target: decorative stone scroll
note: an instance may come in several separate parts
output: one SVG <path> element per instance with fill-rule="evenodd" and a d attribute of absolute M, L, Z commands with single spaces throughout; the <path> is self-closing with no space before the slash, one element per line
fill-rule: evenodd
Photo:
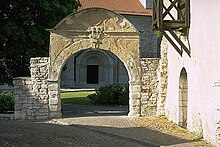
<path fill-rule="evenodd" d="M 90 33 L 88 37 L 91 39 L 92 47 L 93 48 L 99 48 L 99 45 L 102 43 L 103 35 L 104 37 L 103 28 L 99 26 L 92 26 L 94 27 L 90 27 L 88 30 L 89 34 Z"/>
<path fill-rule="evenodd" d="M 120 15 L 113 12 L 109 10 L 98 8 L 90 8 L 79 12 L 74 14 L 74 13 L 65 18 L 58 23 L 54 28 L 54 30 L 76 30 L 80 31 L 84 30 L 88 30 L 89 27 L 94 26 L 98 26 L 102 27 L 105 32 L 137 32 L 137 31 L 129 21 L 124 18 Z"/>
<path fill-rule="evenodd" d="M 112 12 L 108 10 L 102 9 L 95 9 L 91 8 L 80 12 L 75 14 L 70 15 L 59 22 L 53 29 L 49 30 L 51 32 L 50 47 L 50 58 L 52 63 L 62 51 L 63 50 L 76 43 L 85 39 L 90 39 L 91 43 L 92 43 L 91 48 L 101 48 L 101 44 L 105 44 L 103 39 L 110 37 L 110 38 L 113 36 L 123 38 L 131 37 L 135 37 L 135 35 L 139 43 L 139 34 L 138 32 L 130 22 L 118 14 Z"/>

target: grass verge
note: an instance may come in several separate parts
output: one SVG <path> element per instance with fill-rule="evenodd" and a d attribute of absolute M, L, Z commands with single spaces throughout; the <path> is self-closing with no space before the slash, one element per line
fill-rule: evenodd
<path fill-rule="evenodd" d="M 72 104 L 87 105 L 91 105 L 90 101 L 91 100 L 87 98 L 87 96 L 94 93 L 96 91 L 78 91 L 74 92 L 62 92 L 61 95 L 61 102 L 64 104 Z"/>

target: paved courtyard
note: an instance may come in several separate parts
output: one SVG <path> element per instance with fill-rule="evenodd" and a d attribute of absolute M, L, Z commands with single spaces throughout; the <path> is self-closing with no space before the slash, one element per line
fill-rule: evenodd
<path fill-rule="evenodd" d="M 138 126 L 134 121 L 134 119 L 126 116 L 127 107 L 91 107 L 89 106 L 85 107 L 75 106 L 64 106 L 63 109 L 65 109 L 64 118 L 60 119 L 56 119 L 41 121 L 20 121 L 0 120 L 0 147 L 42 147 L 46 146 L 57 147 L 148 147 L 171 146 L 198 146 L 198 147 L 203 145 L 203 142 L 193 142 L 189 140 L 180 139 L 176 137 L 143 127 Z M 77 107 L 77 113 L 72 111 L 76 111 Z"/>

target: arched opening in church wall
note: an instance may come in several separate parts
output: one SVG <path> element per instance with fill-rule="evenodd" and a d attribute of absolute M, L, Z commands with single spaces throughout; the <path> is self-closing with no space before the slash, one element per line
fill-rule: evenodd
<path fill-rule="evenodd" d="M 188 114 L 187 116 L 188 102 L 188 88 L 187 73 L 184 67 L 181 71 L 180 75 L 179 84 L 179 125 L 184 128 L 187 128 L 187 118 Z"/>
<path fill-rule="evenodd" d="M 64 67 L 61 74 L 61 88 L 78 88 L 80 89 L 85 88 L 89 88 L 93 89 L 97 88 L 101 86 L 104 86 L 115 83 L 118 84 L 128 84 L 128 75 L 127 70 L 122 61 L 116 56 L 109 51 L 102 50 L 98 49 L 89 49 L 81 51 L 80 51 L 76 53 L 69 58 L 64 66 Z"/>
<path fill-rule="evenodd" d="M 82 115 L 86 116 L 91 115 L 124 115 L 128 114 L 128 103 L 122 106 L 109 106 L 105 108 L 101 106 L 97 107 L 92 105 L 84 105 L 81 97 L 80 101 L 77 95 L 81 92 L 83 94 L 92 93 L 96 89 L 102 86 L 109 86 L 110 84 L 114 84 L 125 85 L 127 88 L 128 82 L 128 75 L 127 70 L 123 62 L 119 58 L 109 51 L 104 50 L 100 49 L 86 49 L 75 53 L 67 60 L 62 69 L 60 78 L 61 100 L 61 104 L 62 116 L 66 117 Z M 88 104 L 90 100 L 87 98 L 83 98 L 85 103 Z M 67 95 L 72 95 L 71 98 L 66 99 Z M 79 101 L 82 103 L 81 107 L 78 105 Z M 98 71 L 94 73 L 94 70 Z M 73 102 L 76 100 L 76 103 Z M 105 110 L 108 109 L 109 111 Z"/>
<path fill-rule="evenodd" d="M 130 22 L 120 15 L 108 10 L 103 9 L 91 8 L 79 12 L 68 16 L 59 22 L 57 26 L 53 29 L 49 30 L 51 34 L 50 49 L 50 54 L 49 77 L 48 81 L 49 83 L 48 89 L 49 97 L 49 105 L 50 117 L 61 117 L 60 83 L 60 80 L 62 69 L 69 58 L 82 52 L 90 51 L 99 53 L 104 51 L 110 52 L 118 58 L 125 66 L 127 70 L 129 81 L 129 115 L 134 116 L 140 116 L 140 100 L 141 86 L 140 82 L 141 76 L 141 71 L 139 53 L 139 33 L 133 26 Z M 86 84 L 90 81 L 87 81 L 88 76 L 84 76 L 82 80 Z M 96 66 L 89 65 L 89 68 L 96 68 L 99 75 L 100 73 L 98 67 Z M 95 60 L 91 58 L 90 60 L 93 64 L 102 61 L 100 60 Z M 111 64 L 111 60 L 105 60 L 101 62 L 108 62 Z M 82 61 L 85 65 L 88 61 Z M 97 49 L 102 49 L 101 51 L 97 52 Z M 91 82 L 99 82 L 99 78 L 98 80 Z M 106 54 L 102 54 L 103 57 Z M 83 70 L 87 69 L 88 65 L 85 69 Z M 111 79 L 108 80 L 111 82 Z M 77 77 L 77 71 L 76 74 Z"/>

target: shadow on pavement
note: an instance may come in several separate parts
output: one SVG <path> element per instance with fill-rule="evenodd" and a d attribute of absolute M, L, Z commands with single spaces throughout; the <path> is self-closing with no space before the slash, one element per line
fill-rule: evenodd
<path fill-rule="evenodd" d="M 68 125 L 50 124 L 46 122 L 14 121 L 2 120 L 0 122 L 0 142 L 1 146 L 20 146 L 24 147 L 29 146 L 46 146 L 69 147 L 130 147 L 155 147 L 171 145 L 183 143 L 191 142 L 193 141 L 180 139 L 175 137 L 152 130 L 145 128 L 138 127 L 130 128 L 105 127 L 101 126 L 77 125 Z"/>
<path fill-rule="evenodd" d="M 20 121 L 0 120 L 0 146 L 3 147 L 36 147 L 40 146 L 42 147 L 46 146 L 67 147 L 148 147 L 171 146 L 182 146 L 178 144 L 187 143 L 186 147 L 195 146 L 203 146 L 203 144 L 193 144 L 191 140 L 187 140 L 179 138 L 153 130 L 147 128 L 139 127 L 135 124 L 127 116 L 128 110 L 128 106 L 117 106 L 113 107 L 107 106 L 98 106 L 76 105 L 63 105 L 63 118 L 59 119 L 46 120 L 38 121 Z"/>
<path fill-rule="evenodd" d="M 96 105 L 98 106 L 92 105 L 86 105 L 68 104 L 62 104 L 62 112 L 63 118 L 73 117 L 77 117 L 94 116 L 118 116 L 125 115 L 125 117 L 128 113 L 128 105 L 118 106 L 112 106 Z"/>

